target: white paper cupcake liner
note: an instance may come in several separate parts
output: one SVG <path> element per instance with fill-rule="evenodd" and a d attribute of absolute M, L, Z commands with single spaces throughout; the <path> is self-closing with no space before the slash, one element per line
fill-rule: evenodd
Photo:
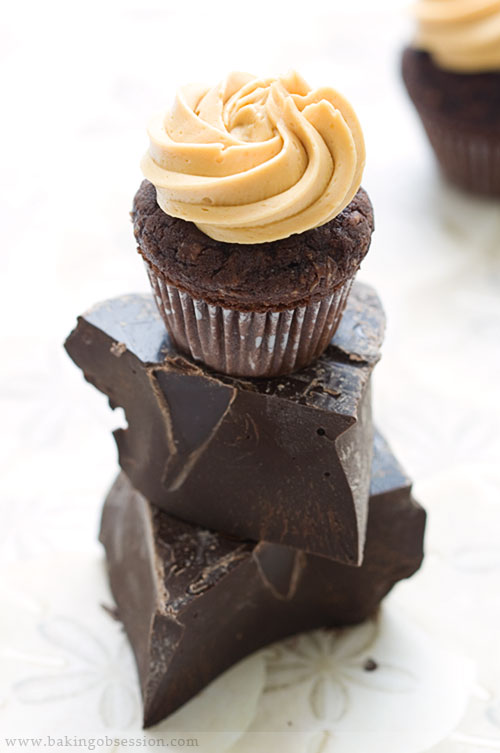
<path fill-rule="evenodd" d="M 169 333 L 178 349 L 191 355 L 194 360 L 202 362 L 216 371 L 230 375 L 246 377 L 269 377 L 290 373 L 306 366 L 318 357 L 325 350 L 339 323 L 346 304 L 353 280 L 348 280 L 323 299 L 302 307 L 276 312 L 242 312 L 213 305 L 192 297 L 187 293 L 166 282 L 146 263 L 147 270 L 158 308 Z"/>

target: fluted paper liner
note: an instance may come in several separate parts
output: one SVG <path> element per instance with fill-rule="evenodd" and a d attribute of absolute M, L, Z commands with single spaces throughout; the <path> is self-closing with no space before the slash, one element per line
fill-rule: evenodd
<path fill-rule="evenodd" d="M 427 134 L 445 176 L 453 183 L 461 188 L 474 193 L 492 196 L 500 196 L 500 134 L 494 135 L 484 135 L 479 132 L 465 129 L 450 123 L 446 125 L 442 121 L 438 121 L 420 112 Z"/>
<path fill-rule="evenodd" d="M 170 335 L 178 348 L 217 371 L 235 376 L 258 377 L 276 376 L 290 373 L 306 366 L 318 357 L 325 349 L 338 326 L 353 282 L 352 277 L 325 297 L 308 305 L 282 311 L 256 312 L 242 312 L 207 303 L 168 283 L 146 263 L 147 270 L 158 308 Z"/>

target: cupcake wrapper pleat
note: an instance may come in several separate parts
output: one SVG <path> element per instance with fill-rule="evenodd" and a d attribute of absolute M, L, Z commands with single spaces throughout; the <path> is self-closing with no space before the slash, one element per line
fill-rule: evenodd
<path fill-rule="evenodd" d="M 445 176 L 456 185 L 466 190 L 479 194 L 494 196 L 500 195 L 500 135 L 489 137 L 480 134 L 458 129 L 451 126 L 445 127 L 430 117 L 421 114 L 423 125 Z"/>
<path fill-rule="evenodd" d="M 241 312 L 204 302 L 166 282 L 146 263 L 147 270 L 157 305 L 169 333 L 177 348 L 219 372 L 241 377 L 269 377 L 290 373 L 306 366 L 318 357 L 324 351 L 338 326 L 347 301 L 353 280 L 348 280 L 325 297 L 308 305 L 282 311 L 256 312 Z"/>

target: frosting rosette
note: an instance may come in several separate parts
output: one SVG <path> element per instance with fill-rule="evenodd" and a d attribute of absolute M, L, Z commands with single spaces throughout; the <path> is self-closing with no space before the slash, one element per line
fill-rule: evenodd
<path fill-rule="evenodd" d="M 153 118 L 149 126 L 150 147 L 141 164 L 144 175 L 155 187 L 159 206 L 168 215 L 194 222 L 202 232 L 216 240 L 246 244 L 274 241 L 328 223 L 350 203 L 359 188 L 365 161 L 365 151 L 363 134 L 354 110 L 344 97 L 330 87 L 311 89 L 296 72 L 281 77 L 261 79 L 245 73 L 232 73 L 217 86 L 190 85 L 180 89 L 171 110 Z"/>
<path fill-rule="evenodd" d="M 418 23 L 416 46 L 430 53 L 437 64 L 449 70 L 466 73 L 493 71 L 500 71 L 500 0 L 422 0 L 414 7 Z"/>

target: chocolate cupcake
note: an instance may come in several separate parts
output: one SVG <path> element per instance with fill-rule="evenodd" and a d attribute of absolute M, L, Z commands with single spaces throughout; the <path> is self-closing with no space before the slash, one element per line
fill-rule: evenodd
<path fill-rule="evenodd" d="M 256 79 L 246 74 L 232 74 L 216 88 L 189 86 L 180 91 L 171 111 L 151 121 L 150 147 L 141 164 L 146 178 L 136 195 L 132 214 L 136 238 L 147 269 L 157 304 L 172 338 L 179 349 L 220 372 L 238 376 L 274 376 L 302 368 L 321 354 L 337 328 L 356 272 L 369 247 L 373 225 L 373 213 L 367 194 L 359 188 L 365 159 L 363 136 L 356 116 L 346 100 L 331 88 L 311 90 L 297 74 L 275 79 Z"/>
<path fill-rule="evenodd" d="M 466 190 L 479 194 L 494 196 L 500 196 L 500 0 L 420 0 L 415 10 L 418 22 L 417 34 L 413 46 L 404 50 L 402 65 L 403 78 L 409 94 L 418 112 L 444 175 L 453 183 Z"/>

